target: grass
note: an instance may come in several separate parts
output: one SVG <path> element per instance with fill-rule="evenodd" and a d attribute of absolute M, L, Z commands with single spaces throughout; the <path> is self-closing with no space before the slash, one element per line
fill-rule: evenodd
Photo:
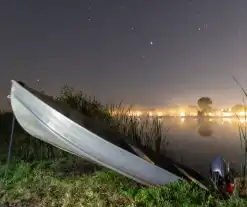
<path fill-rule="evenodd" d="M 0 195 L 2 203 L 8 203 L 12 205 L 17 204 L 21 206 L 58 206 L 121 206 L 194 206 L 246 206 L 247 202 L 242 199 L 233 199 L 226 201 L 216 199 L 211 195 L 200 189 L 196 186 L 187 182 L 175 183 L 165 187 L 161 187 L 145 188 L 130 180 L 109 170 L 102 168 L 95 168 L 95 166 L 85 161 L 79 159 L 77 160 L 60 159 L 55 161 L 50 161 L 29 164 L 24 162 L 19 162 L 14 165 L 12 165 L 7 176 L 5 176 L 5 165 L 0 169 L 1 185 Z M 90 168 L 91 171 L 84 172 L 81 168 Z"/>
<path fill-rule="evenodd" d="M 0 203 L 8 204 L 14 206 L 85 206 L 195 206 L 247 206 L 247 202 L 239 198 L 233 198 L 227 201 L 218 199 L 217 195 L 209 194 L 191 183 L 187 182 L 178 182 L 165 187 L 152 187 L 148 188 L 140 185 L 110 170 L 103 168 L 62 151 L 50 145 L 36 139 L 24 132 L 18 124 L 16 124 L 12 154 L 12 159 L 6 174 L 6 162 L 9 137 L 11 129 L 12 113 L 1 113 L 0 148 Z M 81 92 L 76 92 L 71 88 L 65 86 L 62 90 L 58 100 L 66 103 L 71 107 L 90 117 L 107 123 L 113 128 L 139 144 L 148 148 L 155 148 L 156 152 L 159 153 L 164 150 L 167 145 L 167 140 L 162 132 L 161 123 L 154 119 L 152 122 L 140 122 L 135 118 L 127 116 L 128 109 L 124 109 L 120 106 L 104 106 L 94 99 L 86 96 Z M 117 110 L 121 112 L 113 116 L 112 112 Z M 163 143 L 162 151 L 160 148 Z"/>

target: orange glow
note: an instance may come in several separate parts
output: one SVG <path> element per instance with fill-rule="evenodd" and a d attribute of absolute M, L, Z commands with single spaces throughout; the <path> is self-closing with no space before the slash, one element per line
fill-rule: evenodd
<path fill-rule="evenodd" d="M 136 116 L 140 116 L 141 114 L 140 110 L 139 112 L 138 110 L 136 113 Z"/>
<path fill-rule="evenodd" d="M 243 123 L 247 122 L 247 120 L 243 119 L 240 119 L 240 122 Z"/>
<path fill-rule="evenodd" d="M 232 115 L 232 113 L 224 112 L 223 115 L 225 117 L 231 117 Z"/>
<path fill-rule="evenodd" d="M 163 115 L 162 114 L 161 112 L 158 112 L 158 115 L 159 117 Z"/>
<path fill-rule="evenodd" d="M 231 124 L 232 123 L 232 119 L 230 118 L 223 118 L 223 123 L 227 122 L 227 123 Z"/>
<path fill-rule="evenodd" d="M 238 114 L 239 116 L 243 116 L 247 115 L 247 112 L 239 112 Z"/>

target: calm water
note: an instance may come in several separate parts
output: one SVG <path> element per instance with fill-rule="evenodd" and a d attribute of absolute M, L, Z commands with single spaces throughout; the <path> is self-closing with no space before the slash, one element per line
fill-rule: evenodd
<path fill-rule="evenodd" d="M 234 167 L 239 172 L 241 168 L 240 162 L 242 157 L 241 152 L 241 147 L 240 140 L 238 134 L 238 128 L 239 120 L 235 119 L 212 118 L 212 119 L 203 120 L 195 118 L 164 118 L 161 120 L 164 127 L 164 130 L 168 128 L 168 132 L 166 132 L 168 138 L 169 144 L 166 148 L 168 149 L 168 155 L 171 156 L 178 161 L 181 161 L 181 157 L 183 157 L 182 162 L 191 167 L 195 169 L 205 175 L 208 175 L 209 171 L 209 164 L 216 156 L 221 155 L 228 160 L 235 162 Z"/>

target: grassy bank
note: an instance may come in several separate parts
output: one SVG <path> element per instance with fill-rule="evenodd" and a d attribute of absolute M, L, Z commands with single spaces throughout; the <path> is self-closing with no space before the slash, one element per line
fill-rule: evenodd
<path fill-rule="evenodd" d="M 20 206 L 58 206 L 148 206 L 223 206 L 234 206 L 239 207 L 247 205 L 246 201 L 239 199 L 234 199 L 226 201 L 222 201 L 215 198 L 192 184 L 187 182 L 175 183 L 167 187 L 145 188 L 124 177 L 104 168 L 98 167 L 80 159 L 62 159 L 54 161 L 39 162 L 30 164 L 23 162 L 19 162 L 12 166 L 7 176 L 3 165 L 0 172 L 1 182 L 0 198 L 2 203 L 8 203 L 12 205 L 17 204 Z"/>
<path fill-rule="evenodd" d="M 145 188 L 124 177 L 106 169 L 98 167 L 80 159 L 62 159 L 54 161 L 39 162 L 30 164 L 23 162 L 19 162 L 11 166 L 8 175 L 5 174 L 5 168 L 3 165 L 0 172 L 1 182 L 0 196 L 3 203 L 18 204 L 21 206 L 108 206 L 246 206 L 247 202 L 240 199 L 233 199 L 229 201 L 221 201 L 216 199 L 212 196 L 203 191 L 196 186 L 187 182 L 176 183 L 166 187 L 149 188 Z"/>
<path fill-rule="evenodd" d="M 241 199 L 233 199 L 226 201 L 219 200 L 216 196 L 208 194 L 193 184 L 187 182 L 175 183 L 166 187 L 146 188 L 116 173 L 69 154 L 51 146 L 32 137 L 23 131 L 20 126 L 16 125 L 12 154 L 12 159 L 6 174 L 6 161 L 9 138 L 11 128 L 12 114 L 5 113 L 1 115 L 0 146 L 0 203 L 23 206 L 247 206 L 247 202 Z M 167 145 L 166 137 L 163 136 L 160 123 L 156 120 L 139 124 L 135 118 L 126 116 L 125 110 L 115 116 L 111 115 L 116 106 L 103 106 L 98 102 L 86 97 L 81 93 L 74 93 L 71 88 L 65 87 L 58 98 L 59 101 L 65 102 L 85 115 L 109 124 L 113 128 L 137 143 L 148 148 L 153 148 L 158 153 L 164 150 Z M 118 110 L 122 106 L 117 106 Z"/>

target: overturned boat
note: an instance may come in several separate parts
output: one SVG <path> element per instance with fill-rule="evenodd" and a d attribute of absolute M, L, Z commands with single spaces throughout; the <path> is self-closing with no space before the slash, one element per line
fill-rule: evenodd
<path fill-rule="evenodd" d="M 46 95 L 29 87 L 25 84 L 13 80 L 12 83 L 10 99 L 13 112 L 17 120 L 22 127 L 26 131 L 32 136 L 51 144 L 63 150 L 96 163 L 113 170 L 138 182 L 145 185 L 164 185 L 176 181 L 181 180 L 183 175 L 193 181 L 198 182 L 194 178 L 189 176 L 181 167 L 173 163 L 169 163 L 173 170 L 167 170 L 161 165 L 158 166 L 149 159 L 144 152 L 133 143 L 126 140 L 123 136 L 116 132 L 110 131 L 103 124 L 89 118 Z"/>

